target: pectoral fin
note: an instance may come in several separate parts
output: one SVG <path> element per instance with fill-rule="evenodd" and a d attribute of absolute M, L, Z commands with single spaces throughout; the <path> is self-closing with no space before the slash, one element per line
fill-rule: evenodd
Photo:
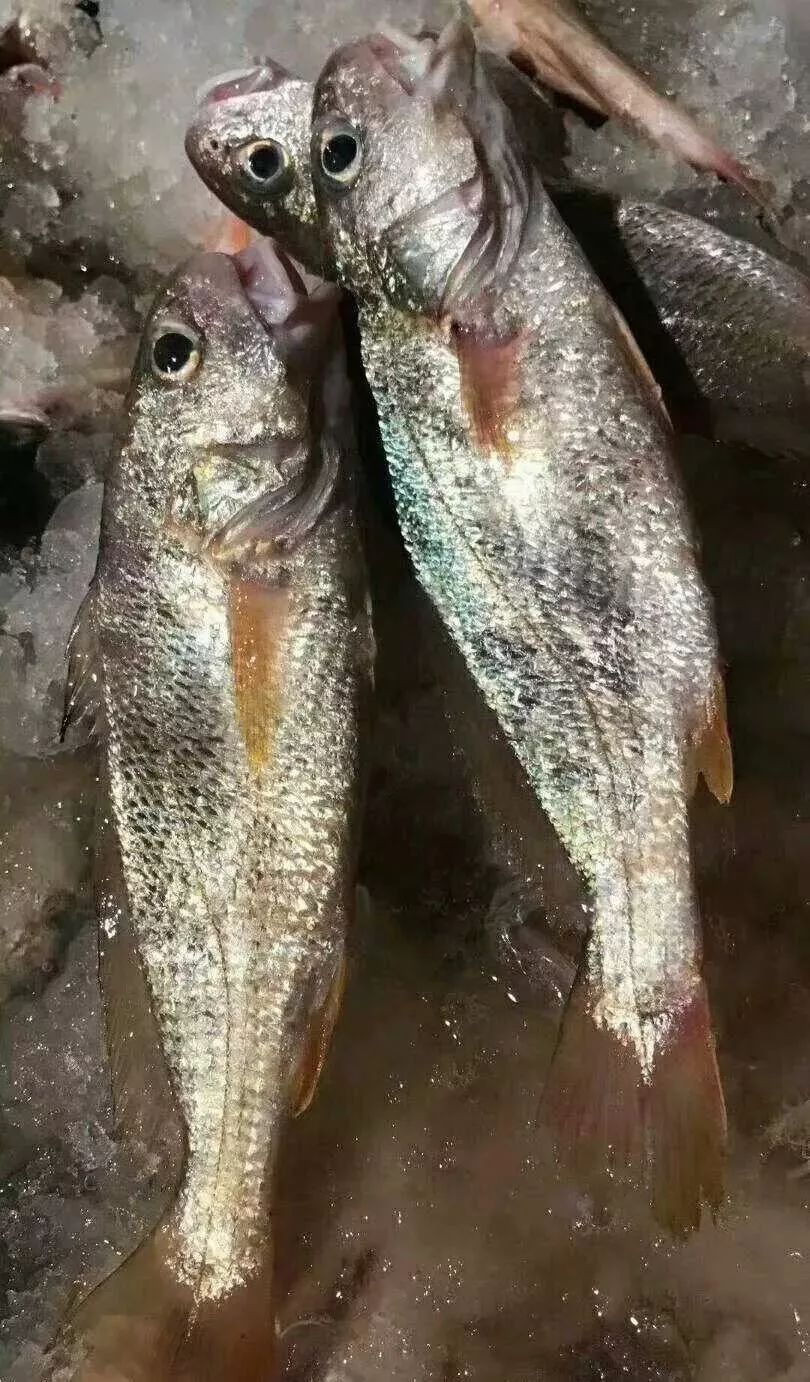
<path fill-rule="evenodd" d="M 319 1079 L 329 1050 L 334 1029 L 340 1009 L 345 989 L 347 969 L 345 953 L 340 960 L 326 999 L 313 1017 L 309 1031 L 305 1050 L 298 1073 L 292 1102 L 293 1116 L 299 1116 L 309 1107 L 314 1097 Z"/>
<path fill-rule="evenodd" d="M 512 448 L 508 435 L 508 427 L 516 406 L 520 390 L 523 336 L 516 336 L 502 341 L 481 339 L 472 330 L 462 326 L 455 326 L 452 335 L 458 361 L 462 399 L 475 441 L 482 450 L 499 456 L 508 463 L 512 457 Z"/>
<path fill-rule="evenodd" d="M 244 579 L 235 575 L 231 578 L 229 610 L 233 678 L 236 707 L 249 762 L 257 774 L 265 767 L 271 756 L 279 710 L 279 650 L 284 634 L 289 604 L 289 593 L 286 588 Z"/>

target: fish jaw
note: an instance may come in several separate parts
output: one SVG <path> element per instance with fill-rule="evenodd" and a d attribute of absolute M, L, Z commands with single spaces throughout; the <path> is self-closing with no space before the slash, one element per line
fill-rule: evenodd
<path fill-rule="evenodd" d="M 186 154 L 203 182 L 235 214 L 260 233 L 271 236 L 312 273 L 323 273 L 323 261 L 309 153 L 313 85 L 293 76 L 276 64 L 268 62 L 249 72 L 220 79 L 204 93 L 185 137 Z M 251 158 L 256 149 L 271 147 L 280 162 L 277 175 L 259 180 L 251 173 Z"/>

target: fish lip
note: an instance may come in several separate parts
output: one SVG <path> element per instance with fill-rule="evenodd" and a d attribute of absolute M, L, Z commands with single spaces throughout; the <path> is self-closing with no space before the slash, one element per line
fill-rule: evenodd
<path fill-rule="evenodd" d="M 270 92 L 291 78 L 292 74 L 271 59 L 264 59 L 259 63 L 249 68 L 231 70 L 220 74 L 198 88 L 195 98 L 197 107 L 204 109 L 211 106 L 216 106 L 225 101 L 240 98 L 262 92 Z"/>

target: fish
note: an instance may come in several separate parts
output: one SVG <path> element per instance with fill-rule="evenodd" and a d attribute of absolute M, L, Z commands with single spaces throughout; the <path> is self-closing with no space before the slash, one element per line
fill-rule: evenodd
<path fill-rule="evenodd" d="M 541 91 L 499 55 L 483 49 L 480 60 L 512 116 L 524 157 L 535 164 L 551 197 L 630 326 L 664 394 L 668 408 L 680 429 L 757 446 L 768 453 L 807 452 L 810 410 L 808 343 L 810 339 L 810 282 L 805 274 L 768 251 L 667 205 L 601 196 L 569 182 L 562 166 L 562 124 Z M 327 273 L 309 158 L 313 87 L 268 60 L 263 66 L 216 81 L 206 90 L 185 138 L 188 155 L 204 182 L 230 209 L 263 234 L 273 236 L 314 273 Z M 284 173 L 261 182 L 245 172 L 245 159 L 266 148 L 276 149 Z"/>
<path fill-rule="evenodd" d="M 455 20 L 428 51 L 378 33 L 335 50 L 316 82 L 311 141 L 312 172 L 326 256 L 338 281 L 356 300 L 364 366 L 377 407 L 403 537 L 416 572 L 589 892 L 592 921 L 584 961 L 567 1006 L 541 1102 L 560 1160 L 596 1186 L 611 1176 L 646 1187 L 654 1215 L 673 1234 L 686 1234 L 722 1204 L 726 1117 L 707 993 L 701 970 L 700 924 L 691 866 L 688 808 L 698 773 L 722 802 L 731 795 L 733 771 L 711 598 L 699 574 L 693 532 L 673 465 L 670 427 L 654 380 L 627 326 L 564 225 L 514 134 L 509 114 L 484 70 L 470 26 Z"/>
<path fill-rule="evenodd" d="M 490 39 L 501 43 L 530 67 L 540 79 L 556 91 L 603 116 L 616 119 L 695 168 L 713 173 L 721 180 L 732 184 L 765 210 L 773 208 L 774 189 L 768 179 L 741 161 L 674 101 L 660 95 L 642 75 L 609 48 L 584 19 L 572 0 L 470 0 L 470 7 Z"/>
<path fill-rule="evenodd" d="M 286 1125 L 312 1101 L 338 1014 L 346 971 L 346 937 L 352 909 L 373 651 L 367 583 L 356 515 L 348 396 L 334 287 L 308 289 L 286 256 L 261 242 L 234 255 L 201 251 L 175 273 L 148 316 L 132 378 L 127 432 L 107 474 L 97 570 L 72 635 L 64 727 L 91 726 L 102 740 L 105 790 L 98 861 L 102 983 L 117 1098 L 137 1101 L 149 1032 L 156 1033 L 183 1126 L 185 1155 L 176 1197 L 147 1240 L 80 1304 L 71 1326 L 87 1357 L 77 1375 L 85 1382 L 115 1377 L 263 1382 L 276 1377 L 272 1177 Z M 148 1003 L 143 1019 L 133 1017 L 133 995 L 139 984 Z"/>
<path fill-rule="evenodd" d="M 758 246 L 673 208 L 610 198 L 600 199 L 573 193 L 555 199 L 612 297 L 621 307 L 664 389 L 668 404 L 683 428 L 754 447 L 766 453 L 807 455 L 810 434 L 810 280 L 801 269 Z"/>
<path fill-rule="evenodd" d="M 323 268 L 315 199 L 309 168 L 309 132 L 313 85 L 296 77 L 268 58 L 261 65 L 220 75 L 197 92 L 198 110 L 185 135 L 185 149 L 200 178 L 233 214 L 264 235 L 274 237 L 300 263 L 317 275 Z"/>

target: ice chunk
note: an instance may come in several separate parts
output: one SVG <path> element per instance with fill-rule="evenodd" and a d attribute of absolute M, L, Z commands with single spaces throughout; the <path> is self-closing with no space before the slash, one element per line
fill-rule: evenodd
<path fill-rule="evenodd" d="M 769 0 L 742 0 L 733 6 L 717 5 L 714 0 L 695 0 L 675 10 L 665 5 L 606 5 L 603 0 L 591 0 L 588 9 L 593 22 L 610 42 L 645 70 L 660 89 L 674 96 L 742 160 L 764 171 L 775 185 L 778 208 L 802 201 L 802 185 L 810 176 L 810 79 L 806 63 L 796 61 L 795 45 L 790 44 L 785 15 Z M 571 145 L 568 167 L 574 176 L 620 193 L 649 197 L 675 193 L 692 195 L 696 208 L 704 203 L 712 182 L 610 122 L 594 131 L 573 115 L 567 121 Z M 804 214 L 793 215 L 779 233 L 791 247 L 802 249 L 807 232 Z"/>
<path fill-rule="evenodd" d="M 97 771 L 94 752 L 60 753 L 44 760 L 4 760 L 0 788 L 0 1004 L 15 989 L 40 986 L 50 975 L 84 908 L 88 904 L 89 848 L 94 815 Z"/>
<path fill-rule="evenodd" d="M 39 755 L 53 750 L 57 744 L 62 713 L 66 668 L 65 648 L 73 621 L 94 571 L 101 507 L 101 485 L 90 484 L 67 496 L 58 507 L 43 537 L 39 552 L 19 564 L 0 580 L 0 600 L 5 611 L 0 636 L 0 746 L 12 752 Z"/>

